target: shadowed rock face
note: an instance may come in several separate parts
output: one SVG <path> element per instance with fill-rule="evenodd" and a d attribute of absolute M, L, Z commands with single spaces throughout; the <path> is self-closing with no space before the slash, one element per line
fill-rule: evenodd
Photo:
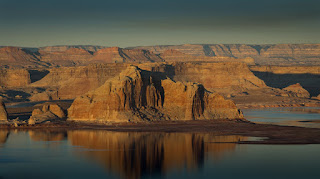
<path fill-rule="evenodd" d="M 230 152 L 235 151 L 236 143 L 224 143 L 227 142 L 236 142 L 246 140 L 248 139 L 246 137 L 238 136 L 215 136 L 210 134 L 162 133 L 141 133 L 134 132 L 130 133 L 122 132 L 94 131 L 68 131 L 68 139 L 72 145 L 81 146 L 87 149 L 92 149 L 88 151 L 80 151 L 76 152 L 81 156 L 86 156 L 90 159 L 98 162 L 104 166 L 109 171 L 111 171 L 125 178 L 139 178 L 148 175 L 153 175 L 159 173 L 165 173 L 171 170 L 185 168 L 190 171 L 194 170 L 203 165 L 206 157 L 211 157 L 215 159 L 219 159 Z"/>
<path fill-rule="evenodd" d="M 298 83 L 305 89 L 309 92 L 311 96 L 318 96 L 320 93 L 320 66 L 251 66 L 250 68 L 256 76 L 265 81 L 266 84 L 271 87 L 280 88 L 284 88 L 290 85 Z"/>
<path fill-rule="evenodd" d="M 119 122 L 149 120 L 185 120 L 208 119 L 238 119 L 243 118 L 242 113 L 238 110 L 233 102 L 225 99 L 218 94 L 206 91 L 202 84 L 190 83 L 184 84 L 180 82 L 175 82 L 168 78 L 164 78 L 162 75 L 156 75 L 149 71 L 142 70 L 134 66 L 129 66 L 126 70 L 122 71 L 119 75 L 105 82 L 105 84 L 95 90 L 77 98 L 68 110 L 68 114 L 69 120 L 73 120 L 111 122 Z"/>
<path fill-rule="evenodd" d="M 0 99 L 0 122 L 6 121 L 5 122 L 8 120 L 8 117 L 5 105 Z"/>

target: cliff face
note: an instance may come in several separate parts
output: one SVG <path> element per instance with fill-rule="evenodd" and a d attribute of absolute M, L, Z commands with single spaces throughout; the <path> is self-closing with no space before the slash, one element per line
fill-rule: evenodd
<path fill-rule="evenodd" d="M 0 67 L 4 67 L 8 66 L 15 67 L 24 67 L 22 68 L 31 67 L 48 66 L 45 62 L 41 62 L 33 53 L 20 49 L 22 48 L 14 47 L 4 47 L 0 48 Z"/>
<path fill-rule="evenodd" d="M 59 65 L 60 66 L 72 66 L 80 64 L 87 64 L 87 62 L 92 56 L 92 54 L 87 51 L 83 49 L 75 48 L 69 48 L 64 51 L 47 51 L 39 50 L 39 57 L 41 60 L 51 64 L 51 65 L 55 66 Z"/>
<path fill-rule="evenodd" d="M 93 59 L 92 57 L 91 61 L 96 62 L 112 63 L 133 62 L 158 62 L 163 61 L 161 58 L 154 54 L 146 50 L 134 49 L 130 50 L 117 47 L 110 47 L 112 48 L 107 48 L 99 50 L 93 54 Z"/>
<path fill-rule="evenodd" d="M 256 63 L 263 65 L 315 65 L 315 64 L 319 65 L 320 53 L 320 44 L 283 44 L 261 45 L 232 44 L 218 44 L 196 45 L 189 45 L 185 45 L 167 46 L 156 46 L 134 47 L 140 49 L 146 49 L 159 54 L 171 49 L 190 55 L 199 56 L 217 56 L 230 57 L 243 58 L 250 57 L 254 59 Z"/>
<path fill-rule="evenodd" d="M 31 83 L 30 75 L 28 71 L 24 69 L 0 69 L 0 86 L 11 87 L 18 87 L 25 86 Z"/>
<path fill-rule="evenodd" d="M 226 63 L 151 63 L 135 64 L 141 69 L 159 73 L 160 77 L 164 75 L 168 76 L 176 81 L 201 83 L 207 89 L 213 90 L 228 91 L 232 90 L 241 91 L 248 89 L 254 89 L 267 87 L 266 86 L 263 81 L 258 78 L 251 72 L 246 64 L 235 62 L 230 62 Z M 123 70 L 130 64 L 122 63 L 120 64 L 103 64 L 89 65 L 85 67 L 79 67 L 57 68 L 51 69 L 49 74 L 42 79 L 32 84 L 33 87 L 49 87 L 54 88 L 55 91 L 53 99 L 71 99 L 84 94 L 89 91 L 97 88 L 102 85 L 105 81 L 118 75 Z M 48 98 L 46 93 L 40 95 Z"/>
<path fill-rule="evenodd" d="M 190 81 L 202 83 L 206 88 L 211 90 L 222 89 L 228 88 L 233 89 L 237 88 L 242 89 L 254 89 L 266 87 L 265 83 L 254 75 L 250 70 L 246 64 L 242 63 L 235 62 L 229 63 L 173 63 L 174 69 L 175 67 L 174 74 L 174 80 L 181 81 Z"/>
<path fill-rule="evenodd" d="M 41 95 L 45 97 L 48 96 L 54 99 L 72 99 L 98 87 L 102 85 L 107 80 L 117 75 L 129 65 L 127 64 L 90 64 L 92 65 L 77 67 L 70 67 L 54 68 L 50 69 L 50 73 L 40 80 L 36 82 L 31 84 L 31 86 L 36 87 L 49 88 L 53 90 L 48 90 Z"/>
<path fill-rule="evenodd" d="M 211 93 L 205 90 L 203 86 L 199 84 L 189 83 L 185 85 L 180 82 L 176 83 L 169 79 L 162 79 L 148 71 L 142 70 L 134 66 L 130 66 L 119 75 L 105 82 L 105 84 L 95 90 L 75 99 L 68 111 L 68 116 L 70 120 L 74 120 L 110 122 L 120 122 L 149 120 L 185 120 L 208 119 L 234 119 L 243 118 L 242 113 L 238 110 L 233 102 L 228 100 L 224 100 L 220 95 Z"/>
<path fill-rule="evenodd" d="M 265 83 L 269 86 L 277 88 L 284 88 L 290 85 L 297 84 L 295 83 L 300 83 L 301 86 L 309 92 L 311 96 L 316 96 L 320 94 L 320 66 L 251 66 L 250 68 L 256 76 L 265 81 Z"/>

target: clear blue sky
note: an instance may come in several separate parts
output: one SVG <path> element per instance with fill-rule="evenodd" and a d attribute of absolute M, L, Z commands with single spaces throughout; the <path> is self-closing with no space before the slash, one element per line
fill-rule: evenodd
<path fill-rule="evenodd" d="M 254 0 L 164 0 L 115 0 L 111 1 L 105 0 L 0 0 L 0 45 L 25 46 L 34 47 L 52 45 L 85 45 L 90 44 L 94 45 L 115 46 L 125 47 L 129 46 L 196 43 L 248 43 L 253 44 L 276 43 L 320 43 L 320 0 L 268 0 L 264 1 Z"/>

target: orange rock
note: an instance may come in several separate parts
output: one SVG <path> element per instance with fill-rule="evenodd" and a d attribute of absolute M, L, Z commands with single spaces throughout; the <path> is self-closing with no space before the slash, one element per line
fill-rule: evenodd
<path fill-rule="evenodd" d="M 75 99 L 68 111 L 69 120 L 76 120 L 98 122 L 96 121 L 109 122 L 140 121 L 145 120 L 151 121 L 154 120 L 186 120 L 209 119 L 240 119 L 244 117 L 232 101 L 226 100 L 220 95 L 206 91 L 202 84 L 190 83 L 184 84 L 180 82 L 175 82 L 170 79 L 163 79 L 149 71 L 142 70 L 135 66 L 129 66 L 126 70 L 122 71 L 119 75 L 105 82 L 105 84 L 95 90 L 91 91 L 86 94 Z"/>
<path fill-rule="evenodd" d="M 5 123 L 8 119 L 8 117 L 5 105 L 0 99 L 0 122 L 4 122 L 5 120 Z"/>
<path fill-rule="evenodd" d="M 310 98 L 310 96 L 309 92 L 302 87 L 299 83 L 298 83 L 291 85 L 285 88 L 283 88 L 283 90 L 289 92 L 289 97 L 297 97 L 306 98 Z"/>

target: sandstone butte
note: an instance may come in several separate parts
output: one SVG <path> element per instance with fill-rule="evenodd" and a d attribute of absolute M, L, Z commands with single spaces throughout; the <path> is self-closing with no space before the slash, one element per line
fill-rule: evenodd
<path fill-rule="evenodd" d="M 135 122 L 142 121 L 165 120 L 195 120 L 218 119 L 243 119 L 242 113 L 231 100 L 225 100 L 221 95 L 207 91 L 201 84 L 195 83 L 188 83 L 184 84 L 180 82 L 175 82 L 170 79 L 156 73 L 140 69 L 135 66 L 129 66 L 126 70 L 122 71 L 118 76 L 108 80 L 100 87 L 81 96 L 76 98 L 68 110 L 68 120 L 91 122 L 124 122 L 131 121 Z"/>
<path fill-rule="evenodd" d="M 7 122 L 8 117 L 5 105 L 0 99 L 0 122 Z"/>

